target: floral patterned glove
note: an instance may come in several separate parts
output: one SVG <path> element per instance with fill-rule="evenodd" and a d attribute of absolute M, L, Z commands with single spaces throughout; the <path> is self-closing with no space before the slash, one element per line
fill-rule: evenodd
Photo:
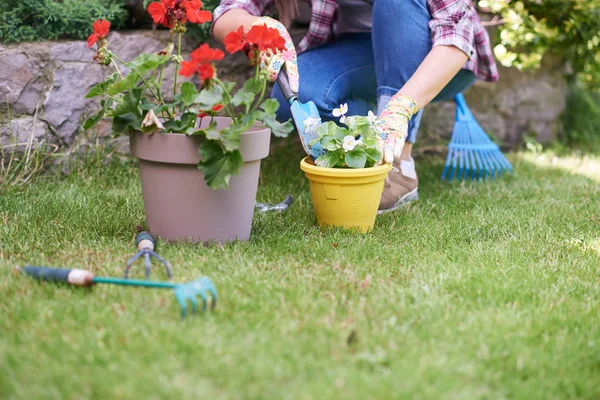
<path fill-rule="evenodd" d="M 400 157 L 404 143 L 408 133 L 408 124 L 413 115 L 418 111 L 418 107 L 415 101 L 407 95 L 394 95 L 379 117 L 377 128 L 380 133 L 380 147 L 382 147 L 383 159 L 384 163 L 393 163 L 394 158 Z"/>
<path fill-rule="evenodd" d="M 283 24 L 273 18 L 267 17 L 261 17 L 251 25 L 264 25 L 269 28 L 276 28 L 285 41 L 285 50 L 282 52 L 273 53 L 270 51 L 265 51 L 261 52 L 261 61 L 260 68 L 268 73 L 268 79 L 273 82 L 277 79 L 279 73 L 282 67 L 284 67 L 289 79 L 290 87 L 294 93 L 298 93 L 299 83 L 299 78 L 296 51 L 292 39 Z"/>

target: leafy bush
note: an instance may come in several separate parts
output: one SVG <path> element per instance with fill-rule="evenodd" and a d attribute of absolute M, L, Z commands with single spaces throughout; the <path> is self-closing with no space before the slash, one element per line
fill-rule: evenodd
<path fill-rule="evenodd" d="M 1 0 L 0 5 L 0 41 L 6 43 L 13 42 L 68 38 L 77 39 L 84 39 L 89 35 L 91 23 L 98 19 L 110 20 L 114 28 L 122 27 L 127 18 L 127 13 L 123 0 L 64 0 L 60 1 L 48 0 Z"/>
<path fill-rule="evenodd" d="M 600 152 L 600 94 L 584 90 L 576 85 L 571 86 L 567 100 L 567 107 L 563 116 L 564 128 L 561 137 L 563 144 L 571 148 L 577 148 L 588 151 L 595 152 Z"/>
<path fill-rule="evenodd" d="M 600 8 L 600 0 L 546 0 L 524 1 L 490 0 L 479 0 L 478 5 L 482 8 L 500 14 L 503 22 L 500 26 L 499 43 L 494 50 L 499 61 L 506 66 L 514 66 L 520 69 L 538 67 L 543 55 L 549 53 L 559 56 L 570 65 L 573 77 L 586 87 L 600 89 Z"/>

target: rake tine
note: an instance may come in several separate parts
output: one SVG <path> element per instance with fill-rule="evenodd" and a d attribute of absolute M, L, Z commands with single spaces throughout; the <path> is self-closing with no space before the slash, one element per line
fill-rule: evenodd
<path fill-rule="evenodd" d="M 182 319 L 186 317 L 187 313 L 187 298 L 183 296 L 181 296 L 179 292 L 176 289 L 175 294 L 176 298 L 179 304 L 182 311 L 181 313 L 181 317 Z"/>
<path fill-rule="evenodd" d="M 448 153 L 441 180 L 443 181 L 443 180 L 447 179 L 447 176 L 449 168 L 451 163 L 452 155 L 454 151 L 453 148 L 449 148 Z"/>
<path fill-rule="evenodd" d="M 206 278 L 205 280 L 207 284 L 208 288 L 208 292 L 211 293 L 212 298 L 211 305 L 211 309 L 213 309 L 216 307 L 217 301 L 217 293 L 216 289 L 210 280 Z"/>
<path fill-rule="evenodd" d="M 191 296 L 190 295 L 189 300 L 192 306 L 191 312 L 194 313 L 196 313 L 198 304 L 196 299 L 195 296 Z M 203 312 L 205 307 L 203 305 Z"/>
<path fill-rule="evenodd" d="M 198 295 L 201 297 L 202 301 L 202 311 L 205 312 L 207 307 L 207 296 L 202 292 L 201 291 Z M 195 303 L 195 298 L 194 301 Z"/>

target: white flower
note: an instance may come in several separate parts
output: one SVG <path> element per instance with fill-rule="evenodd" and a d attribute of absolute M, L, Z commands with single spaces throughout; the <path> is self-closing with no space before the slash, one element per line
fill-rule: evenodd
<path fill-rule="evenodd" d="M 345 116 L 341 116 L 339 121 L 341 122 L 339 123 L 345 124 L 347 119 Z"/>
<path fill-rule="evenodd" d="M 351 151 L 354 149 L 357 143 L 354 137 L 350 135 L 348 135 L 343 138 L 343 147 L 346 152 Z"/>
<path fill-rule="evenodd" d="M 338 117 L 345 116 L 345 115 L 348 111 L 348 105 L 346 104 L 341 104 L 339 108 L 335 108 L 332 112 L 332 114 L 334 117 Z M 341 120 L 339 121 L 343 123 Z"/>
<path fill-rule="evenodd" d="M 373 123 L 377 120 L 377 116 L 370 110 L 369 110 L 367 118 L 368 122 L 372 124 Z"/>
<path fill-rule="evenodd" d="M 340 120 L 341 123 L 344 123 L 352 130 L 356 129 L 356 120 L 354 116 L 349 116 L 351 117 L 345 117 L 343 122 Z"/>
<path fill-rule="evenodd" d="M 304 126 L 306 131 L 310 132 L 318 127 L 318 126 L 321 122 L 321 118 L 309 118 L 311 117 L 304 119 Z"/>

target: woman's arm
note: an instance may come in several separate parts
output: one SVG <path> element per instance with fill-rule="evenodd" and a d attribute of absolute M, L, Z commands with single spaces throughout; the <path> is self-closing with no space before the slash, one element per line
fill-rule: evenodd
<path fill-rule="evenodd" d="M 214 24 L 213 29 L 213 33 L 215 38 L 220 41 L 223 41 L 227 34 L 238 29 L 242 24 L 246 32 L 249 29 L 251 24 L 256 21 L 259 17 L 251 14 L 247 11 L 242 9 L 231 9 L 223 14 Z"/>
<path fill-rule="evenodd" d="M 439 45 L 433 47 L 429 53 L 412 76 L 401 89 L 398 94 L 409 96 L 422 108 L 432 101 L 461 69 L 468 59 L 467 55 L 457 47 Z"/>

